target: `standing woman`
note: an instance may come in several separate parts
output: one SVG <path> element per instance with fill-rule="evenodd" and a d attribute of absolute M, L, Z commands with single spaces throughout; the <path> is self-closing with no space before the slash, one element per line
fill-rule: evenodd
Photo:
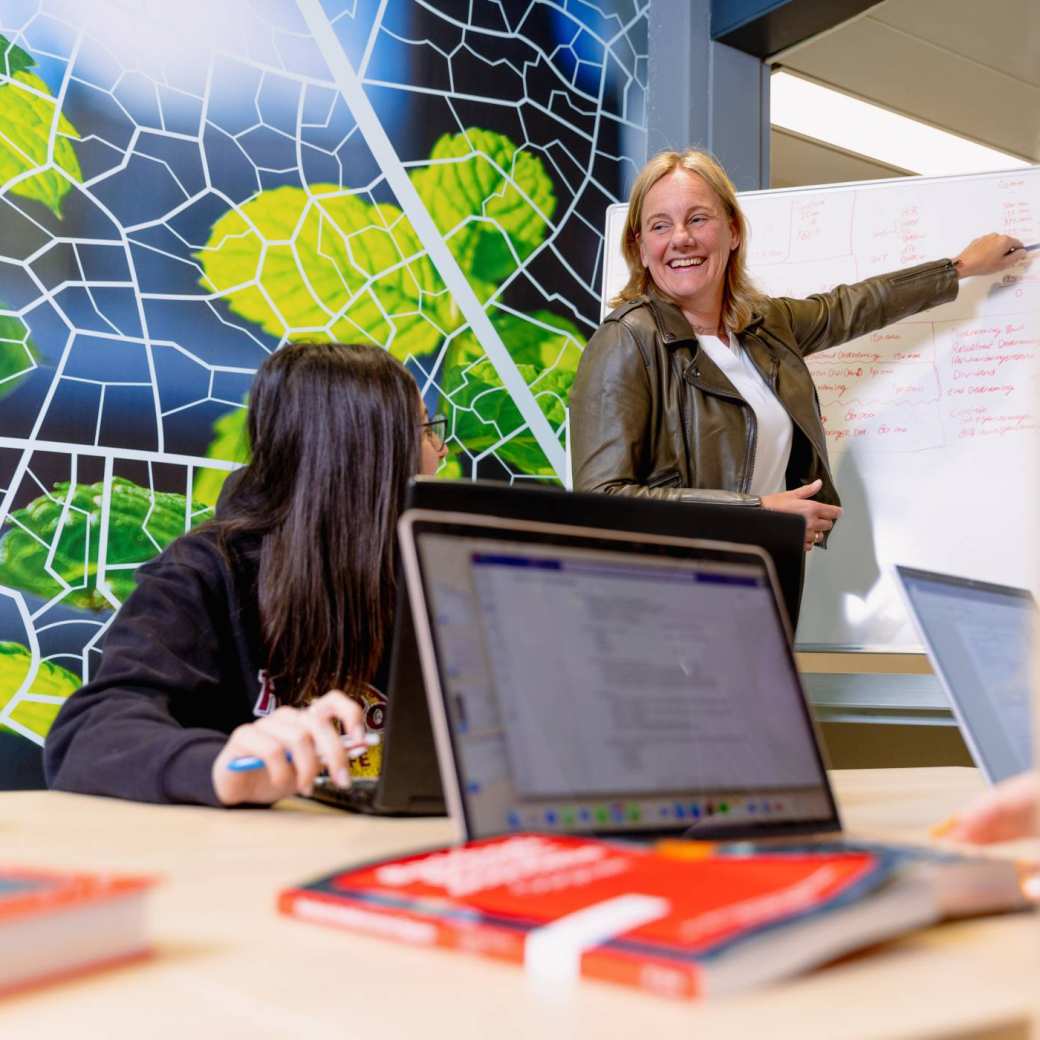
<path fill-rule="evenodd" d="M 957 297 L 958 278 L 1001 271 L 1022 256 L 1019 240 L 994 233 L 975 240 L 955 259 L 923 264 L 800 300 L 766 297 L 754 290 L 746 269 L 747 225 L 726 172 L 709 154 L 693 150 L 659 153 L 643 168 L 632 188 L 622 245 L 630 276 L 611 313 L 590 340 L 581 359 L 570 401 L 574 489 L 763 507 L 799 514 L 806 522 L 806 551 L 823 542 L 842 510 L 828 465 L 824 433 L 813 381 L 803 358 Z"/>
<path fill-rule="evenodd" d="M 351 695 L 376 677 L 388 647 L 395 596 L 395 527 L 410 476 L 435 471 L 446 448 L 425 413 L 416 384 L 401 364 L 377 348 L 336 344 L 293 344 L 268 357 L 259 368 L 250 395 L 248 422 L 251 459 L 227 496 L 216 519 L 180 538 L 138 571 L 137 586 L 109 627 L 98 674 L 64 704 L 45 742 L 45 772 L 51 788 L 159 802 L 267 804 L 310 788 L 323 765 L 341 786 L 349 785 L 348 761 L 339 727 L 353 740 L 363 739 L 362 709 Z M 267 768 L 245 773 L 226 768 L 238 756 L 258 756 Z"/>

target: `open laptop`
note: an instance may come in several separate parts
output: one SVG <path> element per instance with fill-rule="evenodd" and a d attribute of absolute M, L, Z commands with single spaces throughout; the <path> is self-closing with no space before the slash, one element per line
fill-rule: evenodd
<path fill-rule="evenodd" d="M 402 555 L 447 805 L 465 839 L 530 830 L 646 838 L 682 834 L 735 839 L 840 832 L 840 823 L 813 720 L 799 680 L 768 554 L 749 546 L 458 513 L 409 509 L 399 523 Z"/>
<path fill-rule="evenodd" d="M 1032 767 L 1030 683 L 1032 634 L 1036 616 L 1036 602 L 1028 590 L 897 565 L 896 572 L 934 670 L 949 699 L 963 737 L 977 766 L 993 784 Z"/>
<path fill-rule="evenodd" d="M 351 811 L 384 815 L 444 815 L 445 807 L 422 675 L 419 668 L 414 625 L 403 582 L 399 582 L 398 600 L 392 636 L 386 706 L 381 713 L 368 711 L 365 724 L 381 733 L 381 766 L 378 779 L 358 778 L 346 789 L 337 786 L 324 774 L 316 779 L 312 797 L 319 802 Z"/>
<path fill-rule="evenodd" d="M 645 534 L 688 535 L 759 545 L 767 552 L 779 577 L 788 617 L 797 618 L 804 562 L 803 524 L 800 518 L 773 511 L 715 504 L 663 502 L 633 497 L 569 492 L 535 485 L 511 485 L 494 481 L 454 481 L 417 477 L 408 486 L 405 508 L 495 515 L 501 518 L 539 520 L 632 532 L 640 538 Z M 313 794 L 316 800 L 345 810 L 390 815 L 444 814 L 445 808 L 412 618 L 401 579 L 391 646 L 386 703 L 381 719 L 375 720 L 382 738 L 382 761 L 379 779 L 356 779 L 349 789 L 340 789 L 326 777 L 319 777 Z"/>

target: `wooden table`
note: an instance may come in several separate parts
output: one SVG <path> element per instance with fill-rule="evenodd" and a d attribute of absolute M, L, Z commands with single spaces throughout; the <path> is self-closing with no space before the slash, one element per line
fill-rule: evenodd
<path fill-rule="evenodd" d="M 233 811 L 144 805 L 47 792 L 0 793 L 0 845 L 8 862 L 45 866 L 154 872 L 166 878 L 154 895 L 155 959 L 10 997 L 0 1004 L 0 1035 L 4 1038 L 250 1038 L 499 1038 L 740 1038 L 993 1037 L 1002 1040 L 1027 1036 L 1027 1018 L 1040 990 L 1037 922 L 1033 914 L 992 918 L 934 928 L 772 988 L 698 1004 L 672 1002 L 620 987 L 586 982 L 564 998 L 534 992 L 517 968 L 437 950 L 411 948 L 279 917 L 273 909 L 277 889 L 358 861 L 444 843 L 452 834 L 446 819 L 400 820 L 349 816 L 295 799 L 271 811 Z M 982 787 L 971 768 L 841 771 L 834 776 L 847 828 L 859 835 L 898 840 L 921 839 L 928 828 Z"/>

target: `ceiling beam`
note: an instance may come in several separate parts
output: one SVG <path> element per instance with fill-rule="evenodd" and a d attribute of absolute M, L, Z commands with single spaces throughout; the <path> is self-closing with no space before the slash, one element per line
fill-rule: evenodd
<path fill-rule="evenodd" d="M 764 60 L 842 23 L 877 5 L 880 0 L 829 0 L 825 3 L 814 0 L 711 0 L 711 39 Z"/>

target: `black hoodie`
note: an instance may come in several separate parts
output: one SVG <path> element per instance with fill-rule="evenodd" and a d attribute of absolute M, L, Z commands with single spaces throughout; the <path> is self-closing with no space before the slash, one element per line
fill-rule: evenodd
<path fill-rule="evenodd" d="M 136 588 L 114 619 L 104 641 L 102 661 L 95 678 L 65 701 L 48 735 L 44 750 L 45 773 L 49 787 L 80 793 L 115 796 L 149 802 L 219 804 L 210 779 L 213 762 L 233 729 L 268 712 L 275 706 L 266 677 L 257 601 L 258 539 L 250 536 L 231 544 L 226 560 L 212 531 L 204 530 L 180 537 L 157 558 L 138 568 Z"/>

